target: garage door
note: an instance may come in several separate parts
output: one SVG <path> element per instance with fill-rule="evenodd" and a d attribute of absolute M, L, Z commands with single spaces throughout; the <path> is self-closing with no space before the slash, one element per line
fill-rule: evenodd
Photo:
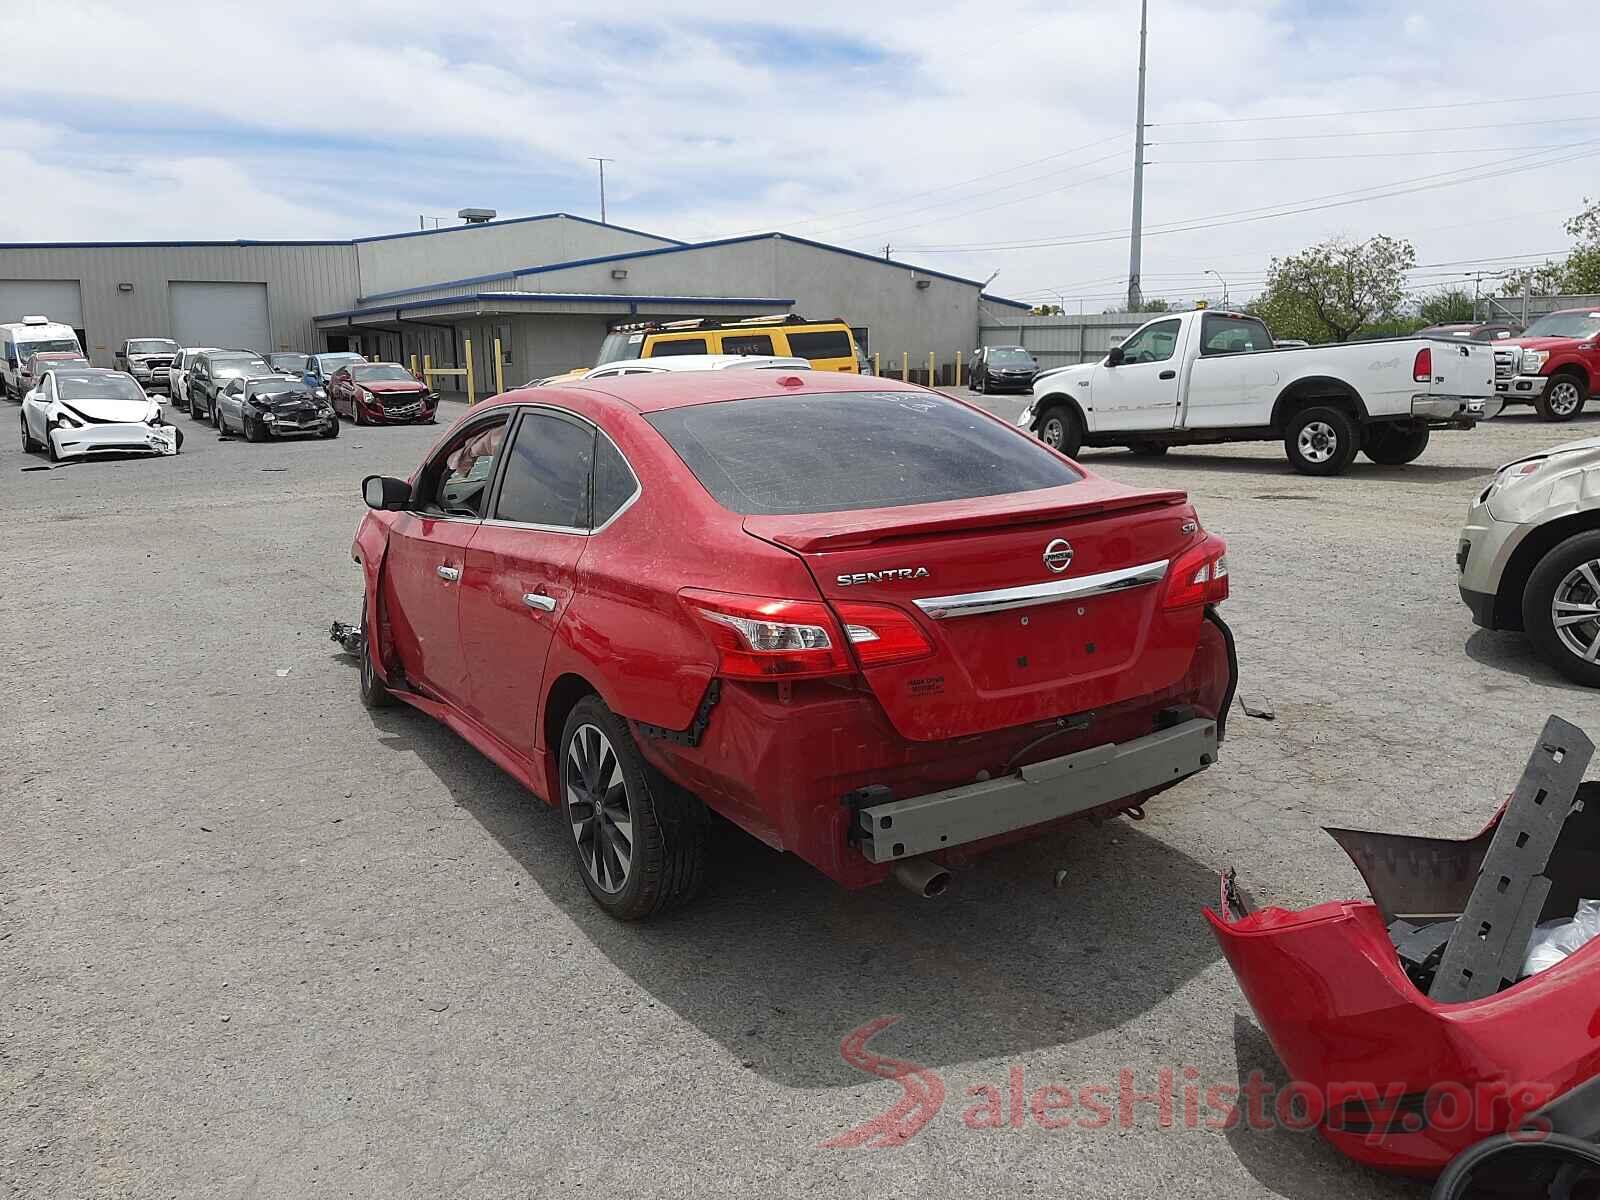
<path fill-rule="evenodd" d="M 263 283 L 173 281 L 169 283 L 173 335 L 183 346 L 212 346 L 267 351 L 273 349 L 268 313 L 267 286 Z"/>
<path fill-rule="evenodd" d="M 43 315 L 58 323 L 81 329 L 83 324 L 79 281 L 75 280 L 0 280 L 0 323 L 18 322 L 26 315 Z"/>

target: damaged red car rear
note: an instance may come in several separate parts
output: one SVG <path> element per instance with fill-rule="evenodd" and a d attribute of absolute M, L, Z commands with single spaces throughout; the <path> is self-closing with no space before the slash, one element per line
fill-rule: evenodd
<path fill-rule="evenodd" d="M 409 480 L 370 478 L 356 550 L 368 580 L 362 682 L 370 703 L 397 697 L 444 720 L 566 815 L 582 876 L 598 903 L 620 918 L 642 917 L 691 893 L 703 874 L 706 808 L 852 888 L 898 877 L 927 894 L 941 889 L 949 856 L 1032 835 L 1072 818 L 1126 810 L 1215 763 L 1236 675 L 1232 638 L 1215 607 L 1229 592 L 1224 543 L 1204 530 L 1182 492 L 1127 487 L 1096 476 L 990 415 L 925 388 L 853 376 L 731 371 L 631 377 L 512 392 L 471 410 Z"/>

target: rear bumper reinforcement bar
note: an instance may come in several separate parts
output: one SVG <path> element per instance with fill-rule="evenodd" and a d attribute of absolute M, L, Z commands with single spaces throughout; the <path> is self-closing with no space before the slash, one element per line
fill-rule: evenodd
<path fill-rule="evenodd" d="M 1218 760 L 1218 732 L 1216 720 L 1199 718 L 1123 743 L 1109 743 L 1026 766 L 1011 775 L 918 796 L 859 808 L 860 848 L 871 862 L 884 863 L 961 845 L 1081 813 L 1126 798 L 1130 799 L 1203 770 Z"/>

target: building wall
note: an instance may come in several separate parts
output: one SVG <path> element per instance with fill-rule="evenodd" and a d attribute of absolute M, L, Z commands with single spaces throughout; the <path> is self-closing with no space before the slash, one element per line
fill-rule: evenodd
<path fill-rule="evenodd" d="M 359 294 L 364 297 L 456 278 L 484 275 L 543 263 L 565 261 L 672 245 L 668 239 L 559 215 L 546 219 L 500 222 L 357 241 Z"/>
<path fill-rule="evenodd" d="M 321 345 L 312 324 L 313 315 L 350 304 L 355 288 L 355 248 L 349 244 L 274 245 L 221 245 L 154 245 L 0 248 L 0 280 L 74 279 L 79 281 L 88 354 L 97 366 L 113 367 L 113 351 L 126 338 L 173 336 L 167 284 L 172 280 L 265 282 L 274 345 L 260 349 L 294 349 Z M 132 283 L 132 292 L 118 292 L 118 283 Z M 0 319 L 17 319 L 0 313 Z"/>

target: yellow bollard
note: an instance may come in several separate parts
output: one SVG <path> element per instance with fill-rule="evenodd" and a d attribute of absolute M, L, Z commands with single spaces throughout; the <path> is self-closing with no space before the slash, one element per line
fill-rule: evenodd
<path fill-rule="evenodd" d="M 875 376 L 881 376 L 881 367 L 880 354 L 877 352 L 873 352 L 872 359 L 873 372 Z"/>
<path fill-rule="evenodd" d="M 936 386 L 937 382 L 936 377 L 936 357 L 935 353 L 930 351 L 928 357 L 928 375 L 927 386 L 931 388 Z"/>
<path fill-rule="evenodd" d="M 467 387 L 467 396 L 469 408 L 476 404 L 472 344 L 471 338 L 464 338 L 464 347 L 465 364 Z"/>
<path fill-rule="evenodd" d="M 902 351 L 902 382 L 909 382 L 909 357 L 908 352 Z"/>
<path fill-rule="evenodd" d="M 369 362 L 376 363 L 380 361 L 379 357 L 376 355 L 369 356 Z"/>
<path fill-rule="evenodd" d="M 496 394 L 504 393 L 502 344 L 500 338 L 496 337 L 493 344 L 494 348 L 494 370 L 496 390 Z"/>
<path fill-rule="evenodd" d="M 431 355 L 425 354 L 423 357 L 423 381 L 431 391 L 435 390 L 432 375 Z"/>
<path fill-rule="evenodd" d="M 409 368 L 410 372 L 414 378 L 421 378 L 418 374 L 418 362 L 416 354 L 412 353 L 409 357 Z"/>
<path fill-rule="evenodd" d="M 955 363 L 954 386 L 959 389 L 962 385 L 962 351 L 957 350 L 955 354 Z"/>

